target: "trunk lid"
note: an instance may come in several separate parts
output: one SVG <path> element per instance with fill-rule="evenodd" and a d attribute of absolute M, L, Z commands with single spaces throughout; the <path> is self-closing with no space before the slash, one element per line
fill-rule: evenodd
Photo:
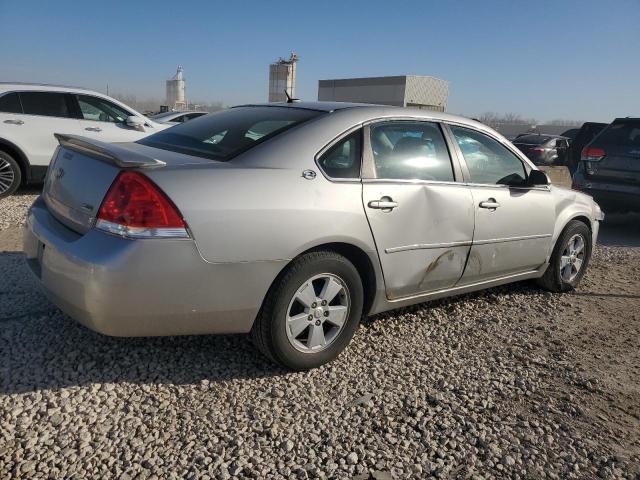
<path fill-rule="evenodd" d="M 43 198 L 53 216 L 70 229 L 83 234 L 93 227 L 101 204 L 109 188 L 120 171 L 124 169 L 138 169 L 143 170 L 162 168 L 170 168 L 195 163 L 212 163 L 207 159 L 197 159 L 184 155 L 167 152 L 167 158 L 162 160 L 155 158 L 159 150 L 135 144 L 107 144 L 99 141 L 71 135 L 56 134 L 60 144 L 57 148 L 47 174 L 43 191 Z"/>

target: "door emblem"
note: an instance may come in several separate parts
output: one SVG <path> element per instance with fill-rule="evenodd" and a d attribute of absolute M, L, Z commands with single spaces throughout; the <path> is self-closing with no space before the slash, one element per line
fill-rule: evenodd
<path fill-rule="evenodd" d="M 307 169 L 309 170 L 304 170 L 302 173 L 302 177 L 308 180 L 312 180 L 316 178 L 316 172 L 313 170 Z"/>
<path fill-rule="evenodd" d="M 54 173 L 54 177 L 57 179 L 59 179 L 63 177 L 65 173 L 63 169 L 64 168 L 57 168 Z"/>

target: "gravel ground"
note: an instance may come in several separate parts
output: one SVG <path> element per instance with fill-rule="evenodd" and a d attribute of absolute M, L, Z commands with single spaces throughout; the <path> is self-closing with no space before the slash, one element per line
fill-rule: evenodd
<path fill-rule="evenodd" d="M 0 254 L 0 478 L 423 478 L 431 474 L 442 478 L 499 477 L 524 478 L 640 478 L 640 248 L 598 247 L 589 271 L 577 293 L 560 295 L 546 293 L 527 282 L 379 315 L 363 322 L 347 351 L 335 363 L 307 373 L 289 373 L 267 363 L 243 336 L 221 336 L 121 339 L 102 336 L 77 325 L 48 302 L 30 278 L 17 251 Z M 21 214 L 6 213 L 7 200 L 0 200 L 0 227 L 13 232 Z M 8 202 L 29 203 L 27 197 Z"/>
<path fill-rule="evenodd" d="M 14 195 L 0 200 L 0 231 L 10 228 L 17 225 L 23 225 L 25 216 L 27 208 L 35 201 L 40 192 L 35 188 L 29 187 L 27 188 L 22 188 Z"/>

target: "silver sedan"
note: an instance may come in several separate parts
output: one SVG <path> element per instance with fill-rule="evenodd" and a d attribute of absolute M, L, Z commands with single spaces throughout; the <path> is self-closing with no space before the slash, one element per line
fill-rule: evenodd
<path fill-rule="evenodd" d="M 347 346 L 362 316 L 516 281 L 535 278 L 542 287 L 557 292 L 573 289 L 585 273 L 603 214 L 588 195 L 549 185 L 548 178 L 509 142 L 483 124 L 460 117 L 428 111 L 351 104 L 295 103 L 242 106 L 202 117 L 130 144 L 110 144 L 62 134 L 41 196 L 29 211 L 25 237 L 26 260 L 53 302 L 85 326 L 108 335 L 133 336 L 230 333 L 250 333 L 257 347 L 269 358 L 293 369 L 310 369 L 333 359 Z"/>

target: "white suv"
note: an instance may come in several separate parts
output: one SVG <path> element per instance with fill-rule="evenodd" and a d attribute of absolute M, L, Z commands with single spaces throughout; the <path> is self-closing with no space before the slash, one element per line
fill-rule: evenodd
<path fill-rule="evenodd" d="M 0 83 L 0 198 L 10 195 L 22 184 L 39 182 L 43 180 L 54 151 L 58 143 L 53 133 L 77 134 L 106 142 L 131 142 L 169 127 L 153 121 L 118 101 L 100 93 L 78 88 L 31 84 Z"/>

